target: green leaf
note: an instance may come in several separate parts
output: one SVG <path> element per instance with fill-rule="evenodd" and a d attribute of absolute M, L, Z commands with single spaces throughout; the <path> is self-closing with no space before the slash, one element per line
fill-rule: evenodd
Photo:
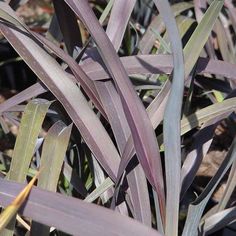
<path fill-rule="evenodd" d="M 57 186 L 63 163 L 70 136 L 72 127 L 72 125 L 67 127 L 62 121 L 58 121 L 50 128 L 44 142 L 42 152 L 40 165 L 41 173 L 39 177 L 37 186 L 46 190 L 52 191 L 56 192 Z M 35 222 L 32 223 L 31 232 L 33 236 L 41 232 L 41 235 L 49 235 L 49 227 L 40 224 Z"/>
<path fill-rule="evenodd" d="M 84 199 L 84 201 L 88 202 L 92 202 L 102 195 L 102 194 L 114 185 L 113 181 L 109 178 L 106 178 L 100 186 L 99 186 Z"/>
<path fill-rule="evenodd" d="M 232 112 L 235 110 L 236 106 L 236 98 L 231 98 L 229 99 L 222 101 L 224 102 L 214 104 L 200 110 L 192 114 L 187 117 L 183 118 L 181 122 L 181 135 L 185 134 L 186 133 L 192 129 L 203 124 L 207 121 L 217 116 L 227 112 Z"/>
<path fill-rule="evenodd" d="M 67 127 L 62 121 L 58 121 L 50 128 L 44 142 L 42 152 L 40 164 L 40 168 L 42 168 L 41 174 L 39 177 L 37 186 L 47 190 L 56 192 L 57 185 L 62 166 L 67 148 L 71 132 L 72 125 Z"/>
<path fill-rule="evenodd" d="M 20 182 L 24 182 L 27 174 L 28 170 L 34 151 L 38 136 L 41 130 L 42 124 L 45 116 L 51 103 L 49 101 L 42 99 L 35 99 L 30 101 L 26 107 L 22 118 L 13 153 L 10 169 L 8 174 L 8 178 L 15 181 Z"/>
<path fill-rule="evenodd" d="M 221 115 L 224 114 L 233 112 L 236 108 L 236 98 L 229 98 L 231 99 L 227 99 L 220 103 L 216 103 L 195 112 L 186 117 L 184 117 L 181 121 L 181 135 L 183 135 L 189 131 L 199 126 L 201 126 L 211 119 Z M 159 135 L 158 138 L 159 143 L 162 144 L 163 142 L 163 135 Z"/>
<path fill-rule="evenodd" d="M 211 4 L 209 8 L 208 8 L 201 21 L 194 32 L 191 36 L 184 49 L 185 69 L 185 73 L 186 77 L 189 75 L 197 60 L 209 36 L 218 16 L 223 6 L 224 2 L 225 1 L 219 0 L 214 0 Z"/>
<path fill-rule="evenodd" d="M 46 114 L 51 103 L 49 101 L 42 99 L 36 99 L 31 101 L 30 101 L 26 107 L 22 118 L 13 153 L 10 169 L 8 173 L 8 179 L 23 183 L 27 175 L 29 166 L 33 155 L 39 133 L 40 133 L 43 121 Z M 9 224 L 7 229 L 5 229 L 2 233 L 3 236 L 13 235 L 13 232 L 15 224 L 15 217 Z"/>

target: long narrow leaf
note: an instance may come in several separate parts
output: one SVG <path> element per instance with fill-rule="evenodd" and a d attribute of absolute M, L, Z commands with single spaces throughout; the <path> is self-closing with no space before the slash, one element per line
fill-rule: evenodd
<path fill-rule="evenodd" d="M 110 81 L 104 81 L 99 83 L 95 83 L 97 90 L 100 91 L 100 97 L 102 101 L 112 128 L 115 137 L 121 154 L 123 153 L 127 140 L 131 133 L 127 122 L 119 95 L 115 89 L 114 84 Z M 134 218 L 139 220 L 145 224 L 151 226 L 151 213 L 150 204 L 147 186 L 145 176 L 140 166 L 138 166 L 133 169 L 127 174 L 127 178 L 130 189 L 129 193 L 133 206 L 133 210 Z M 132 11 L 136 0 L 131 0 L 127 1 L 121 0 L 123 1 L 116 1 L 113 7 L 106 31 L 106 32 L 112 43 L 116 51 L 118 51 L 122 40 Z M 122 14 L 122 18 L 118 16 Z M 112 198 L 116 198 L 115 194 Z"/>
<path fill-rule="evenodd" d="M 58 121 L 50 128 L 44 141 L 41 158 L 40 165 L 42 169 L 39 177 L 37 186 L 43 189 L 56 192 L 59 177 L 64 159 L 70 136 L 72 125 L 67 127 L 62 121 Z M 40 234 L 45 236 L 49 234 L 49 227 L 39 224 L 35 222 L 32 222 L 31 231 L 32 235 L 42 233 Z"/>
<path fill-rule="evenodd" d="M 224 113 L 230 113 L 234 111 L 236 107 L 236 98 L 229 98 L 231 99 L 227 99 L 224 101 L 223 102 L 214 104 L 200 110 L 195 113 L 192 114 L 187 117 L 182 119 L 181 124 L 181 133 L 182 135 L 189 131 L 190 130 L 205 123 L 206 121 L 218 116 Z"/>
<path fill-rule="evenodd" d="M 0 233 L 4 228 L 16 214 L 19 209 L 26 200 L 26 199 L 28 196 L 40 172 L 38 172 L 27 185 L 16 197 L 11 204 L 6 207 L 4 211 L 0 214 Z"/>
<path fill-rule="evenodd" d="M 207 235 L 210 234 L 212 234 L 217 231 L 225 227 L 229 224 L 234 222 L 236 217 L 236 207 L 232 207 L 232 208 L 227 209 L 216 213 L 209 217 L 205 219 L 201 228 L 201 232 L 202 232 Z"/>
<path fill-rule="evenodd" d="M 90 203 L 92 202 L 110 188 L 114 185 L 113 181 L 109 178 L 106 178 L 103 183 L 99 186 L 84 199 L 85 202 L 90 202 Z"/>
<path fill-rule="evenodd" d="M 16 14 L 7 4 L 0 2 L 0 15 L 3 19 L 17 27 L 25 29 L 28 33 L 34 37 L 41 43 L 54 52 L 57 56 L 63 60 L 68 64 L 72 71 L 75 75 L 75 79 L 79 82 L 90 98 L 101 112 L 105 118 L 106 116 L 98 98 L 98 95 L 95 88 L 93 83 L 83 71 L 77 64 L 74 59 L 67 54 L 61 49 L 51 42 L 51 41 L 32 31 L 16 16 Z"/>
<path fill-rule="evenodd" d="M 121 44 L 125 31 L 127 24 L 132 11 L 136 2 L 136 0 L 118 0 L 120 1 L 115 1 L 113 6 L 109 20 L 107 27 L 106 32 L 112 43 L 115 49 L 118 50 Z M 122 17 L 119 16 L 123 15 L 122 16 Z"/>
<path fill-rule="evenodd" d="M 1 113 L 8 110 L 14 106 L 19 104 L 25 101 L 41 94 L 46 92 L 46 89 L 39 83 L 37 83 L 33 85 L 12 97 L 8 99 L 2 103 L 0 105 L 0 111 Z"/>
<path fill-rule="evenodd" d="M 63 2 L 65 1 L 60 1 L 54 0 L 53 3 L 55 11 L 56 16 L 63 36 L 63 38 L 68 52 L 71 57 L 76 46 L 81 47 L 82 45 L 82 40 L 77 21 L 76 17 L 72 10 Z"/>
<path fill-rule="evenodd" d="M 51 103 L 45 100 L 41 99 L 36 99 L 29 102 L 25 110 L 22 118 L 20 127 L 13 152 L 12 159 L 9 172 L 8 173 L 8 179 L 13 180 L 19 182 L 24 182 L 27 175 L 27 173 L 31 160 L 33 156 L 38 136 L 40 132 L 44 118 Z M 15 219 L 14 217 L 10 223 L 9 222 L 8 228 L 3 231 L 2 235 L 13 235 L 13 232 L 15 224 Z"/>
<path fill-rule="evenodd" d="M 139 44 L 139 48 L 142 54 L 148 54 L 151 50 L 153 46 L 156 39 L 155 35 L 151 29 L 156 29 L 160 32 L 162 32 L 165 28 L 165 26 L 161 19 L 161 15 L 156 15 L 158 16 L 154 17 L 151 23 L 147 29 Z M 179 15 L 180 13 L 189 9 L 193 7 L 193 4 L 188 2 L 180 2 L 171 6 L 172 11 L 175 17 Z"/>
<path fill-rule="evenodd" d="M 97 117 L 88 105 L 87 102 L 82 93 L 78 88 L 67 76 L 67 75 L 52 57 L 51 57 L 33 40 L 24 33 L 14 30 L 2 24 L 1 23 L 0 29 L 5 36 L 25 61 L 38 76 L 41 80 L 59 100 L 65 108 L 72 119 L 80 131 L 83 137 L 88 145 L 94 153 L 111 178 L 114 179 L 117 172 L 119 156 L 118 153 L 101 123 Z"/>
<path fill-rule="evenodd" d="M 120 59 L 128 74 L 130 75 L 139 73 L 142 74 L 170 74 L 173 69 L 172 55 L 166 55 L 160 54 L 158 55 L 141 55 L 135 56 L 121 57 Z M 200 57 L 196 66 L 196 72 L 199 74 L 212 74 L 222 76 L 232 80 L 236 80 L 235 64 L 229 63 L 224 61 L 205 58 Z M 104 65 L 100 64 L 97 62 L 89 62 L 89 63 L 81 65 L 81 67 L 89 77 L 93 80 L 100 80 L 109 79 L 110 77 L 109 73 L 105 70 Z"/>
<path fill-rule="evenodd" d="M 164 117 L 164 131 L 165 159 L 166 187 L 167 185 L 166 194 L 166 203 L 165 234 L 168 236 L 173 236 L 178 235 L 178 227 L 179 203 L 180 181 L 181 152 L 180 147 L 180 124 L 181 112 L 182 100 L 184 85 L 184 65 L 182 47 L 181 39 L 179 35 L 177 26 L 169 4 L 167 1 L 160 1 L 154 0 L 154 1 L 162 17 L 166 27 L 170 41 L 173 54 L 173 58 L 174 70 L 173 75 L 172 88 L 168 99 Z"/>
<path fill-rule="evenodd" d="M 219 212 L 225 209 L 229 201 L 232 194 L 235 189 L 236 183 L 236 162 L 234 162 L 231 168 L 229 176 L 227 180 L 226 187 L 225 185 L 225 190 L 221 199 L 219 203 L 217 208 L 217 212 Z"/>
<path fill-rule="evenodd" d="M 58 181 L 65 155 L 68 144 L 71 131 L 72 125 L 67 127 L 62 121 L 58 121 L 50 128 L 45 138 L 42 150 L 41 159 L 40 165 L 42 169 L 41 174 L 39 177 L 37 186 L 50 191 L 56 191 Z"/>
<path fill-rule="evenodd" d="M 79 235 L 77 234 L 92 236 L 99 234 L 106 236 L 114 236 L 121 235 L 125 236 L 134 235 L 141 236 L 145 235 L 154 236 L 161 236 L 158 232 L 144 225 L 125 216 L 123 216 L 115 212 L 101 207 L 94 204 L 90 204 L 74 198 L 65 196 L 47 191 L 41 190 L 37 188 L 33 188 L 25 205 L 21 212 L 24 216 L 29 217 L 34 220 L 44 224 L 52 225 L 58 229 L 72 235 Z M 0 203 L 2 206 L 6 206 L 12 201 L 23 186 L 22 184 L 13 183 L 3 179 L 0 179 Z"/>
<path fill-rule="evenodd" d="M 197 229 L 199 225 L 200 219 L 207 203 L 209 200 L 217 185 L 223 177 L 232 164 L 236 157 L 236 139 L 234 139 L 233 144 L 232 144 L 230 149 L 223 161 L 220 167 L 215 175 L 201 194 L 194 202 L 190 204 L 188 212 L 187 217 L 182 235 L 185 236 L 193 235 L 193 236 L 197 235 Z"/>
<path fill-rule="evenodd" d="M 28 168 L 32 158 L 36 144 L 37 139 L 41 129 L 44 118 L 46 114 L 51 103 L 46 100 L 42 99 L 36 99 L 29 102 L 24 112 L 21 122 L 20 128 L 17 137 L 13 153 L 12 158 L 10 169 L 8 175 L 8 179 L 20 182 L 24 182 L 26 177 Z"/>
<path fill-rule="evenodd" d="M 134 143 L 138 158 L 145 171 L 146 176 L 152 185 L 154 186 L 158 193 L 160 200 L 160 207 L 162 212 L 164 213 L 164 189 L 162 171 L 158 149 L 158 147 L 152 126 L 145 110 L 133 88 L 131 83 L 128 78 L 127 74 L 118 57 L 112 45 L 104 31 L 101 27 L 90 7 L 87 1 L 83 0 L 79 2 L 72 0 L 66 0 L 67 3 L 71 8 L 80 18 L 86 26 L 97 44 L 102 57 L 110 73 L 116 84 L 119 93 L 121 97 L 122 104 L 131 130 Z"/>
<path fill-rule="evenodd" d="M 186 45 L 184 49 L 184 58 L 186 63 L 185 68 L 185 72 L 187 77 L 188 76 L 197 60 L 207 40 L 214 25 L 223 5 L 224 1 L 214 0 L 211 4 L 209 8 L 208 8 L 201 21 L 194 32 Z"/>

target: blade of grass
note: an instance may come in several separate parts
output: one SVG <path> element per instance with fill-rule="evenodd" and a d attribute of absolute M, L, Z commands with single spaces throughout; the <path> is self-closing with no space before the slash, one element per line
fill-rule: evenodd
<path fill-rule="evenodd" d="M 167 1 L 161 1 L 153 0 L 160 13 L 166 26 L 171 45 L 171 49 L 173 53 L 173 60 L 174 68 L 171 92 L 170 93 L 165 110 L 164 117 L 164 135 L 165 157 L 166 189 L 166 207 L 165 230 L 165 234 L 168 236 L 173 236 L 178 235 L 178 226 L 179 204 L 180 182 L 181 155 L 180 144 L 180 124 L 181 114 L 182 100 L 184 85 L 184 65 L 182 47 L 181 39 L 179 35 L 177 26 L 169 4 Z"/>
<path fill-rule="evenodd" d="M 206 206 L 206 205 L 215 189 L 218 184 L 232 164 L 236 157 L 236 138 L 235 138 L 228 153 L 227 154 L 218 170 L 214 177 L 211 180 L 207 186 L 197 199 L 192 203 L 190 204 L 188 212 L 187 217 L 182 235 L 185 236 L 193 235 L 193 236 L 197 235 L 197 230 L 203 212 Z"/>
<path fill-rule="evenodd" d="M 12 158 L 10 169 L 8 175 L 8 179 L 20 182 L 24 182 L 26 177 L 30 162 L 33 155 L 38 136 L 40 132 L 43 121 L 46 114 L 51 103 L 46 100 L 42 99 L 35 99 L 30 101 L 26 107 L 23 116 L 21 120 L 20 128 L 17 137 L 13 153 Z"/>
<path fill-rule="evenodd" d="M 123 152 L 126 141 L 130 134 L 130 130 L 125 116 L 120 98 L 116 90 L 112 81 L 96 81 L 95 84 L 97 90 L 106 113 L 115 137 L 119 151 L 121 154 Z"/>
<path fill-rule="evenodd" d="M 203 157 L 204 158 L 208 151 L 212 142 L 213 134 L 214 136 L 215 125 L 212 125 L 207 127 L 200 130 L 193 138 L 193 142 L 191 146 L 191 150 L 186 157 L 181 170 L 181 198 L 182 200 L 185 193 L 186 193 L 188 189 L 191 185 L 202 162 Z"/>
<path fill-rule="evenodd" d="M 148 189 L 147 182 L 145 176 L 145 174 L 140 164 L 139 164 L 130 171 L 132 172 L 127 173 L 127 178 L 130 190 L 130 194 L 132 203 L 134 209 L 133 214 L 134 218 L 138 220 L 144 224 L 150 227 L 151 227 L 152 223 L 151 205 L 150 202 Z M 161 217 L 160 212 L 159 210 L 159 215 L 161 219 Z"/>
<path fill-rule="evenodd" d="M 210 120 L 214 118 L 217 119 L 222 119 L 222 115 L 226 116 L 233 112 L 235 110 L 236 106 L 235 104 L 236 98 L 229 98 L 220 103 L 216 103 L 199 110 L 197 112 L 193 113 L 188 116 L 183 118 L 181 121 L 181 135 L 185 134 L 191 130 L 197 127 L 200 127 L 204 125 Z M 157 137 L 161 145 L 163 141 L 163 135 L 161 135 Z"/>
<path fill-rule="evenodd" d="M 46 92 L 46 89 L 39 83 L 37 83 L 29 87 L 21 92 L 20 92 L 14 96 L 8 99 L 2 103 L 0 105 L 0 113 L 2 113 L 19 104 L 25 101 L 41 94 Z"/>
<path fill-rule="evenodd" d="M 109 1 L 106 7 L 103 11 L 101 17 L 100 15 L 99 21 L 102 25 L 103 23 L 107 17 L 109 13 L 113 6 L 115 0 L 109 0 Z"/>
<path fill-rule="evenodd" d="M 132 11 L 136 2 L 136 0 L 118 0 L 120 1 L 115 1 L 110 16 L 107 27 L 106 32 L 113 45 L 116 50 L 118 50 L 121 44 L 125 31 L 127 24 Z"/>
<path fill-rule="evenodd" d="M 85 202 L 90 202 L 90 203 L 97 199 L 102 194 L 114 185 L 113 181 L 109 178 L 106 178 L 100 186 L 99 186 L 84 199 Z"/>
<path fill-rule="evenodd" d="M 82 40 L 79 28 L 76 17 L 73 11 L 62 1 L 53 0 L 53 4 L 56 16 L 63 36 L 63 40 L 66 46 L 66 48 L 70 56 L 73 56 L 73 52 L 76 46 L 81 47 L 82 47 Z"/>
<path fill-rule="evenodd" d="M 126 73 L 112 45 L 104 31 L 101 27 L 90 7 L 87 1 L 82 1 L 78 2 L 73 0 L 66 0 L 66 3 L 71 7 L 84 23 L 94 39 L 99 49 L 101 55 L 110 73 L 116 84 L 119 93 L 121 97 L 122 104 L 131 130 L 137 154 L 140 162 L 144 168 L 146 176 L 150 182 L 156 189 L 160 198 L 161 204 L 160 202 L 162 212 L 164 213 L 164 195 L 162 170 L 159 156 L 158 147 L 150 121 L 141 102 L 138 98 Z"/>
<path fill-rule="evenodd" d="M 201 21 L 194 32 L 191 36 L 184 49 L 185 69 L 185 74 L 187 77 L 190 73 L 200 54 L 209 36 L 218 16 L 223 6 L 224 1 L 214 0 L 211 4 L 209 8 L 208 8 Z"/>
<path fill-rule="evenodd" d="M 204 121 L 203 125 L 201 129 L 193 138 L 193 144 L 190 150 L 192 150 L 187 156 L 183 164 L 181 172 L 181 183 L 182 181 L 181 198 L 182 198 L 184 194 L 192 183 L 196 175 L 198 169 L 201 163 L 203 157 L 206 155 L 209 148 L 211 144 L 214 133 L 217 123 L 226 118 L 236 109 L 232 107 L 232 110 L 221 111 L 223 112 L 218 114 L 205 121 Z"/>
<path fill-rule="evenodd" d="M 119 156 L 115 147 L 101 123 L 89 106 L 81 91 L 78 88 L 67 76 L 67 75 L 54 59 L 47 54 L 38 44 L 24 33 L 14 30 L 2 24 L 0 26 L 1 31 L 25 61 L 41 80 L 60 101 L 80 131 L 85 141 L 109 175 L 114 180 L 117 172 Z M 86 118 L 90 116 L 90 120 Z"/>
<path fill-rule="evenodd" d="M 49 40 L 42 36 L 32 31 L 19 19 L 15 13 L 9 6 L 4 3 L 0 2 L 0 14 L 2 18 L 8 22 L 12 23 L 15 26 L 21 28 L 21 27 L 34 37 L 41 43 L 46 46 L 46 48 L 51 50 L 50 53 L 52 51 L 60 58 L 68 64 L 72 71 L 75 75 L 75 79 L 80 83 L 85 91 L 88 95 L 90 99 L 94 102 L 95 106 L 98 108 L 105 118 L 106 118 L 106 116 L 104 112 L 100 102 L 98 99 L 98 95 L 95 88 L 93 83 L 81 69 L 77 64 L 75 60 L 67 54 L 64 51 L 54 44 Z"/>
<path fill-rule="evenodd" d="M 161 54 L 157 55 L 141 55 L 135 56 L 121 57 L 120 59 L 128 74 L 130 75 L 139 73 L 142 74 L 169 74 L 172 72 L 173 68 L 172 55 L 166 55 Z M 205 58 L 200 57 L 196 66 L 196 72 L 201 75 L 208 74 L 213 74 L 225 77 L 231 80 L 236 80 L 235 64 L 229 63 L 224 61 Z M 81 67 L 89 77 L 93 80 L 100 80 L 109 79 L 110 77 L 109 73 L 106 70 L 103 65 L 98 62 L 89 62 L 89 63 L 81 65 Z"/>
<path fill-rule="evenodd" d="M 221 199 L 218 204 L 217 211 L 218 212 L 219 212 L 225 209 L 229 201 L 232 194 L 235 189 L 236 183 L 236 162 L 234 162 L 231 168 L 227 181 L 223 195 Z"/>
<path fill-rule="evenodd" d="M 130 132 L 119 97 L 115 96 L 116 92 L 111 82 L 103 84 L 105 82 L 98 82 L 97 87 L 98 91 L 100 91 L 101 95 L 101 99 L 104 103 L 104 107 L 108 116 L 108 118 L 112 127 L 114 134 L 116 138 L 120 153 L 123 153 L 124 148 L 128 138 L 130 136 Z M 134 213 L 134 217 L 147 225 L 151 225 L 150 203 L 148 193 L 145 176 L 141 169 L 139 165 L 133 169 L 127 174 L 127 178 L 130 189 L 131 198 L 133 203 Z M 115 193 L 112 197 L 116 199 L 116 194 L 119 191 L 115 191 Z M 111 106 L 111 101 L 114 106 Z M 144 183 L 141 186 L 140 183 Z M 117 109 L 114 111 L 113 109 Z"/>
<path fill-rule="evenodd" d="M 57 185 L 58 181 L 65 155 L 69 140 L 72 127 L 72 125 L 67 127 L 62 121 L 58 121 L 50 128 L 45 138 L 42 150 L 40 165 L 42 169 L 41 174 L 39 177 L 37 186 L 47 190 L 56 192 Z"/>
<path fill-rule="evenodd" d="M 100 96 L 102 102 L 112 128 L 114 135 L 115 136 L 120 153 L 122 153 L 125 147 L 125 143 L 130 135 L 130 131 L 123 109 L 120 99 L 116 91 L 112 82 L 110 81 L 102 82 L 104 81 L 97 81 L 95 84 Z M 134 215 L 135 218 L 148 225 L 151 226 L 151 214 L 149 198 L 148 194 L 147 185 L 143 184 L 143 185 L 138 184 L 141 182 L 146 183 L 145 175 L 142 175 L 139 170 L 135 168 L 128 173 L 127 178 L 130 189 L 130 197 L 133 201 Z M 114 200 L 115 200 L 119 191 L 115 191 L 115 193 L 113 196 Z M 139 174 L 136 173 L 139 172 Z"/>
<path fill-rule="evenodd" d="M 72 167 L 70 167 L 68 163 L 64 162 L 63 167 L 63 173 L 66 178 L 77 192 L 80 193 L 81 196 L 84 197 L 87 195 L 87 191 L 81 178 L 77 173 L 75 169 L 72 169 Z"/>
<path fill-rule="evenodd" d="M 28 170 L 34 151 L 39 133 L 45 116 L 51 103 L 45 100 L 41 99 L 36 99 L 29 102 L 25 110 L 22 118 L 20 127 L 13 152 L 10 168 L 7 178 L 19 182 L 24 182 L 27 175 Z M 13 235 L 15 224 L 15 217 L 13 217 L 7 228 L 3 230 L 2 235 Z"/>
<path fill-rule="evenodd" d="M 226 36 L 227 34 L 224 28 L 224 27 L 220 21 L 221 20 L 217 20 L 215 25 L 214 30 L 217 36 L 217 40 L 219 47 L 220 52 L 224 61 L 231 62 L 232 64 L 235 60 L 233 52 L 229 50 L 228 40 L 226 40 Z"/>
<path fill-rule="evenodd" d="M 231 112 L 235 110 L 236 106 L 236 98 L 229 98 L 231 99 L 227 99 L 224 101 L 223 102 L 214 104 L 200 110 L 192 114 L 187 117 L 183 118 L 181 122 L 181 135 L 185 134 L 186 133 L 192 129 L 198 126 L 200 126 L 208 120 L 212 119 L 210 118 L 215 118 L 220 115 L 227 112 Z"/>
<path fill-rule="evenodd" d="M 93 170 L 93 175 L 94 183 L 96 188 L 98 187 L 105 181 L 106 177 L 104 172 L 93 155 L 91 155 Z M 102 202 L 102 204 L 106 204 L 110 198 L 113 193 L 113 189 L 108 189 L 107 191 L 103 193 L 100 197 Z"/>
<path fill-rule="evenodd" d="M 94 83 L 98 91 L 110 123 L 120 151 L 120 153 L 123 153 L 127 140 L 131 133 L 126 119 L 120 98 L 116 90 L 115 89 L 114 84 L 110 81 L 102 81 L 104 82 Z M 142 171 L 140 166 L 138 166 L 133 169 L 127 174 L 127 179 L 130 190 L 129 192 L 133 207 L 134 218 L 137 219 L 147 225 L 151 226 L 151 213 L 149 197 L 144 173 Z M 106 32 L 112 43 L 117 52 L 121 43 L 133 8 L 136 1 L 132 0 L 126 1 L 116 1 L 112 9 L 111 15 L 108 24 Z M 113 199 L 116 199 L 116 195 L 120 191 L 115 191 L 115 194 L 113 195 Z M 122 13 L 122 17 L 116 17 Z M 120 188 L 117 185 L 116 188 Z M 138 183 L 143 183 L 142 185 Z"/>
<path fill-rule="evenodd" d="M 34 184 L 38 177 L 40 172 L 38 172 L 31 180 L 27 185 L 16 197 L 11 204 L 6 207 L 0 215 L 0 233 L 16 215 L 19 209 L 26 200 Z"/>
<path fill-rule="evenodd" d="M 81 200 L 70 197 L 67 197 L 60 194 L 42 190 L 38 188 L 33 188 L 23 209 L 19 212 L 24 214 L 23 215 L 43 224 L 52 225 L 62 231 L 72 235 L 78 235 L 78 233 L 82 235 L 94 236 L 96 234 L 100 234 L 104 236 L 114 236 L 121 235 L 126 236 L 131 235 L 144 236 L 142 235 L 157 236 L 162 236 L 157 231 L 145 226 L 137 221 L 135 221 L 128 217 L 119 214 L 106 208 L 84 202 Z M 23 185 L 8 181 L 0 178 L 0 197 L 2 206 L 7 206 L 15 197 Z"/>
<path fill-rule="evenodd" d="M 206 235 L 212 234 L 228 225 L 229 224 L 235 221 L 236 215 L 236 207 L 232 207 L 227 209 L 216 213 L 206 218 L 201 227 L 201 232 L 205 234 Z"/>
<path fill-rule="evenodd" d="M 38 183 L 37 186 L 43 189 L 56 192 L 59 178 L 69 140 L 72 127 L 72 125 L 67 127 L 62 121 L 58 121 L 50 128 L 44 141 L 41 157 L 40 165 L 42 169 L 41 174 L 38 179 Z M 31 227 L 31 234 L 33 235 L 40 234 L 45 236 L 49 234 L 50 228 L 33 221 Z"/>
<path fill-rule="evenodd" d="M 156 38 L 155 34 L 153 33 L 151 29 L 157 29 L 159 33 L 160 32 L 163 32 L 165 28 L 165 26 L 163 22 L 162 23 L 161 15 L 159 15 L 154 17 L 151 23 L 148 27 L 144 35 L 140 41 L 139 44 L 139 48 L 141 53 L 144 54 L 148 54 L 151 50 L 155 42 Z M 173 14 L 175 17 L 179 15 L 181 13 L 193 7 L 193 4 L 188 2 L 181 2 L 173 5 L 171 7 Z"/>
<path fill-rule="evenodd" d="M 159 41 L 161 45 L 160 48 L 162 48 L 166 53 L 171 54 L 170 46 L 168 44 L 163 38 L 157 30 L 151 28 L 151 30 Z"/>
<path fill-rule="evenodd" d="M 206 11 L 207 7 L 207 1 L 203 0 L 194 0 L 194 11 L 196 15 L 197 22 L 199 23 L 202 19 L 203 16 Z M 208 53 L 209 57 L 215 59 L 216 57 L 215 50 L 214 52 L 214 47 L 210 40 L 212 40 L 212 39 L 211 35 L 210 37 L 207 41 L 205 45 L 206 52 Z"/>

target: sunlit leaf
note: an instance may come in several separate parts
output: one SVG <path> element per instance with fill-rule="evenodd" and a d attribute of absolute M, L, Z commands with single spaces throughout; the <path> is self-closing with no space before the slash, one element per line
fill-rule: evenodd
<path fill-rule="evenodd" d="M 11 220 L 11 219 L 15 217 L 17 212 L 22 205 L 26 200 L 34 184 L 38 177 L 40 172 L 38 172 L 31 180 L 28 184 L 16 197 L 12 202 L 11 204 L 6 207 L 0 215 L 0 232 L 4 229 Z"/>

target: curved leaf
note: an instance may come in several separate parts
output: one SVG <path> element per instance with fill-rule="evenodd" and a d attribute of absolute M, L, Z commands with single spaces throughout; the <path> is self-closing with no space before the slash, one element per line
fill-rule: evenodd
<path fill-rule="evenodd" d="M 161 208 L 164 213 L 164 188 L 162 171 L 157 144 L 154 132 L 149 119 L 143 105 L 137 96 L 124 68 L 121 63 L 111 43 L 95 16 L 86 0 L 83 0 L 78 2 L 74 0 L 65 0 L 65 1 L 83 22 L 96 42 L 103 60 L 105 64 L 116 84 L 118 92 L 119 92 L 127 120 L 129 124 L 134 142 L 135 149 L 140 162 L 144 169 L 146 176 L 150 182 L 156 189 L 161 200 Z"/>
<path fill-rule="evenodd" d="M 57 98 L 62 104 L 81 133 L 85 141 L 112 179 L 115 179 L 118 168 L 119 155 L 114 145 L 98 118 L 91 109 L 82 93 L 76 85 L 69 79 L 67 75 L 54 59 L 50 56 L 32 39 L 27 35 L 23 29 L 18 30 L 18 31 L 2 24 L 0 24 L 0 29 L 4 35 L 34 72 Z"/>

